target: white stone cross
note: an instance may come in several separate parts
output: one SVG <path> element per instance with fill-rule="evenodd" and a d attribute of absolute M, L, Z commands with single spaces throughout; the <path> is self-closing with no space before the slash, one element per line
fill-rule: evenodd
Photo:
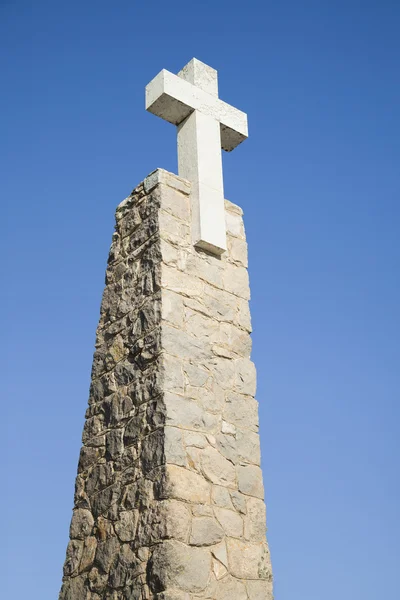
<path fill-rule="evenodd" d="M 217 255 L 221 255 L 226 249 L 226 235 L 221 148 L 230 152 L 248 136 L 247 115 L 222 101 L 218 97 L 217 71 L 194 58 L 176 75 L 163 69 L 146 87 L 146 110 L 178 126 L 178 174 L 192 183 L 192 234 L 194 244 Z"/>

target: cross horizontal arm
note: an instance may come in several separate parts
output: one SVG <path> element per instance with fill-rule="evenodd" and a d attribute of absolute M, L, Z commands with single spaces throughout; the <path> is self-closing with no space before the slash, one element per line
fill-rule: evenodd
<path fill-rule="evenodd" d="M 176 125 L 180 124 L 195 110 L 212 117 L 220 122 L 221 138 L 221 147 L 228 152 L 232 150 L 248 137 L 247 115 L 239 110 L 166 70 L 162 70 L 146 87 L 146 110 Z"/>

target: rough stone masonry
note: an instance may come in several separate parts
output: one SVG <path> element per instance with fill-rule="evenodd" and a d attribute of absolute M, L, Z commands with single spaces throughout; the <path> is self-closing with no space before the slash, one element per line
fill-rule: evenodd
<path fill-rule="evenodd" d="M 225 201 L 227 251 L 219 257 L 192 246 L 190 184 L 177 176 L 157 169 L 117 207 L 115 231 L 110 251 L 95 350 L 90 393 L 76 482 L 75 501 L 60 600 L 268 600 L 272 599 L 272 574 L 266 535 L 266 520 L 259 444 L 255 368 L 249 357 L 251 351 L 247 249 L 240 207 Z"/>

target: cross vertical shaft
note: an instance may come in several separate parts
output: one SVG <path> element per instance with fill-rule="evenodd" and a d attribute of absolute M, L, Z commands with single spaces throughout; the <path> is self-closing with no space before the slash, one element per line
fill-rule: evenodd
<path fill-rule="evenodd" d="M 219 254 L 226 250 L 225 216 L 220 133 L 219 123 L 213 118 L 198 111 L 195 111 L 178 126 L 178 172 L 180 176 L 190 181 L 192 185 L 192 207 L 194 215 L 192 225 L 192 240 L 195 245 L 209 251 Z"/>

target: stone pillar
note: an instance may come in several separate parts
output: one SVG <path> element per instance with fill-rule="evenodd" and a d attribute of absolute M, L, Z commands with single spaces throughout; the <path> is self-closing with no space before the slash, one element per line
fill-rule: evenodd
<path fill-rule="evenodd" d="M 193 247 L 191 237 L 190 183 L 159 169 L 146 178 L 116 210 L 116 226 L 109 257 L 94 356 L 91 387 L 76 482 L 75 501 L 60 600 L 272 600 L 272 574 L 266 537 L 265 509 L 259 445 L 255 368 L 249 357 L 251 350 L 247 254 L 241 209 L 226 201 L 227 252 L 218 258 Z"/>

